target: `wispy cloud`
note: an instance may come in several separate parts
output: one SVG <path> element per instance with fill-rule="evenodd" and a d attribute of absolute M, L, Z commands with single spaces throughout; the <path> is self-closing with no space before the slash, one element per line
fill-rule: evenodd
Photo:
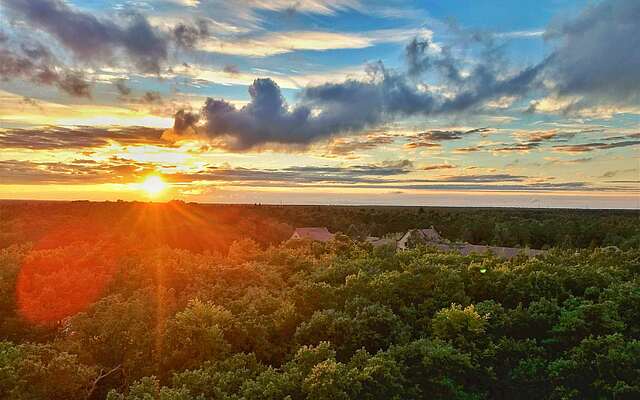
<path fill-rule="evenodd" d="M 299 51 L 322 51 L 338 49 L 357 49 L 366 48 L 381 43 L 405 42 L 417 34 L 426 35 L 431 35 L 431 31 L 423 29 L 389 29 L 376 31 L 356 33 L 321 31 L 297 31 L 271 32 L 235 37 L 218 37 L 212 36 L 200 43 L 198 50 L 233 55 L 256 57 L 265 57 Z"/>
<path fill-rule="evenodd" d="M 166 146 L 171 145 L 161 138 L 163 130 L 159 129 L 142 127 L 95 127 L 85 126 L 83 127 L 51 127 L 20 129 L 12 129 L 0 130 L 0 148 L 9 149 L 49 150 L 60 149 L 78 149 L 105 146 L 113 142 L 123 145 L 133 144 L 137 145 L 150 144 Z"/>

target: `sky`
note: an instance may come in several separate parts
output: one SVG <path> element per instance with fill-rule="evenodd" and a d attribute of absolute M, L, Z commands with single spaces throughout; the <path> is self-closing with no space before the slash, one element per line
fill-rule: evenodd
<path fill-rule="evenodd" d="M 138 1 L 52 0 L 0 0 L 0 199 L 105 200 L 180 200 L 202 202 L 299 204 L 357 204 L 614 208 L 640 208 L 640 0 L 521 0 L 375 1 L 353 0 L 142 0 Z"/>

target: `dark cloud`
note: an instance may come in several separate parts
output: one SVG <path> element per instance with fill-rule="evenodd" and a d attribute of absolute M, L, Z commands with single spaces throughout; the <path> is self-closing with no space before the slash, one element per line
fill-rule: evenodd
<path fill-rule="evenodd" d="M 555 95 L 612 93 L 622 90 L 621 100 L 638 96 L 640 53 L 636 51 L 635 38 L 640 37 L 636 16 L 640 15 L 640 3 L 633 0 L 608 0 L 588 8 L 573 20 L 555 24 L 547 30 L 547 37 L 557 43 L 553 52 L 540 62 L 515 71 L 505 61 L 502 44 L 493 35 L 453 29 L 463 46 L 480 46 L 479 58 L 471 65 L 448 46 L 441 47 L 441 51 L 431 51 L 429 40 L 417 38 L 409 43 L 405 52 L 407 67 L 405 72 L 389 70 L 380 62 L 368 66 L 366 80 L 349 79 L 341 83 L 327 83 L 302 89 L 299 103 L 290 109 L 285 103 L 279 88 L 271 79 L 258 79 L 248 88 L 252 99 L 245 107 L 237 108 L 224 99 L 208 99 L 199 115 L 200 126 L 194 126 L 195 116 L 178 114 L 173 133 L 179 135 L 192 131 L 214 138 L 218 146 L 233 150 L 246 150 L 267 145 L 304 145 L 323 138 L 360 132 L 401 117 L 430 116 L 485 111 L 486 102 L 504 97 L 520 98 L 550 86 L 542 82 L 553 82 L 551 90 Z M 439 141 L 458 139 L 469 132 L 433 131 L 424 134 L 422 139 L 407 143 L 408 148 L 437 147 Z M 420 84 L 420 79 L 428 73 L 434 74 L 447 84 L 448 94 L 444 95 Z M 497 151 L 526 151 L 537 147 L 548 138 L 539 137 L 520 143 L 500 147 Z M 476 147 L 457 149 L 461 151 L 478 151 Z M 185 34 L 196 30 L 180 29 Z M 614 79 L 614 85 L 608 86 L 609 79 Z M 601 11 L 603 19 L 595 21 Z"/>
<path fill-rule="evenodd" d="M 199 115 L 183 110 L 179 110 L 174 117 L 174 124 L 173 131 L 179 134 L 184 133 L 190 129 L 194 128 L 196 123 L 199 121 Z"/>
<path fill-rule="evenodd" d="M 351 114 L 348 118 L 346 109 L 342 111 L 330 106 L 315 116 L 312 112 L 311 107 L 306 105 L 299 105 L 290 110 L 285 102 L 278 85 L 270 79 L 258 79 L 249 87 L 250 103 L 239 109 L 227 101 L 208 98 L 198 117 L 204 123 L 196 128 L 197 132 L 213 138 L 225 139 L 225 146 L 230 149 L 245 150 L 264 144 L 307 144 L 315 140 L 335 134 L 362 130 L 367 124 L 366 117 Z M 194 118 L 188 113 L 179 113 L 174 124 L 174 132 L 181 135 L 189 124 L 185 125 L 185 116 L 192 122 Z M 377 118 L 372 122 L 379 122 Z"/>
<path fill-rule="evenodd" d="M 423 90 L 405 74 L 386 69 L 382 62 L 368 65 L 368 78 L 364 80 L 347 80 L 341 83 L 329 83 L 305 88 L 300 95 L 300 102 L 290 110 L 285 103 L 278 86 L 270 79 L 257 79 L 250 87 L 251 102 L 239 110 L 225 100 L 208 99 L 200 114 L 200 119 L 204 122 L 199 132 L 224 141 L 224 146 L 236 150 L 245 150 L 267 144 L 294 145 L 306 144 L 319 139 L 336 135 L 358 132 L 398 117 L 423 116 L 460 112 L 481 106 L 484 102 L 494 98 L 519 92 L 532 83 L 537 74 L 537 67 L 528 68 L 518 73 L 509 75 L 500 70 L 485 65 L 476 67 L 472 74 L 463 78 L 457 78 L 452 75 L 451 79 L 461 79 L 457 84 L 459 91 L 452 96 L 443 96 L 430 91 Z"/>
<path fill-rule="evenodd" d="M 452 50 L 449 46 L 445 46 L 437 53 L 429 52 L 429 40 L 416 38 L 407 45 L 405 52 L 409 77 L 416 79 L 427 72 L 433 72 L 449 84 L 451 89 L 457 91 L 453 97 L 445 99 L 440 106 L 440 112 L 458 112 L 481 106 L 487 101 L 504 96 L 521 96 L 536 88 L 540 83 L 538 79 L 539 74 L 546 64 L 546 60 L 536 65 L 525 68 L 515 73 L 509 73 L 507 65 L 502 56 L 502 48 L 494 43 L 491 36 L 464 32 L 465 37 L 481 46 L 481 57 L 468 73 L 462 73 L 465 62 L 453 56 Z"/>
<path fill-rule="evenodd" d="M 461 139 L 465 134 L 467 132 L 461 131 L 451 131 L 435 130 L 423 132 L 417 134 L 416 137 L 422 140 L 422 139 L 430 141 L 444 141 Z"/>
<path fill-rule="evenodd" d="M 130 13 L 127 17 L 128 23 L 122 27 L 111 20 L 98 18 L 90 14 L 73 9 L 62 0 L 2 0 L 5 7 L 19 17 L 28 22 L 31 28 L 45 31 L 54 37 L 80 61 L 90 65 L 98 65 L 102 64 L 113 65 L 118 64 L 121 55 L 125 56 L 141 72 L 159 73 L 161 64 L 167 59 L 167 39 L 160 33 L 155 31 L 144 17 L 138 14 Z"/>
<path fill-rule="evenodd" d="M 90 85 L 85 79 L 83 73 L 71 72 L 66 72 L 63 76 L 59 77 L 57 83 L 60 88 L 64 91 L 74 96 L 83 97 L 90 97 Z"/>
<path fill-rule="evenodd" d="M 576 153 L 589 152 L 597 150 L 619 148 L 632 146 L 636 146 L 640 145 L 640 140 L 630 140 L 626 141 L 616 142 L 610 143 L 598 142 L 586 143 L 570 145 L 561 145 L 553 146 L 553 150 L 561 152 Z"/>
<path fill-rule="evenodd" d="M 115 80 L 114 84 L 118 92 L 121 96 L 126 96 L 130 95 L 132 91 L 130 87 L 127 85 L 125 80 L 124 79 L 120 79 L 116 81 Z"/>
<path fill-rule="evenodd" d="M 16 78 L 25 79 L 40 85 L 51 85 L 56 86 L 71 96 L 90 97 L 90 85 L 81 72 L 75 71 L 68 69 L 63 65 L 43 46 L 37 43 L 33 43 L 29 45 L 23 43 L 17 47 L 3 46 L 0 50 L 0 79 L 4 80 L 8 80 Z"/>
<path fill-rule="evenodd" d="M 501 152 L 526 152 L 537 148 L 542 144 L 538 141 L 534 141 L 530 142 L 518 143 L 504 145 L 493 148 L 492 151 Z"/>
<path fill-rule="evenodd" d="M 162 130 L 153 128 L 139 127 L 107 128 L 85 126 L 72 128 L 62 127 L 51 127 L 24 129 L 14 129 L 0 130 L 0 149 L 19 149 L 48 150 L 74 148 L 92 148 L 108 145 L 111 141 L 122 145 L 151 144 L 165 146 L 170 144 L 161 138 Z"/>
<path fill-rule="evenodd" d="M 191 25 L 180 23 L 174 27 L 173 34 L 175 43 L 180 47 L 187 49 L 194 49 L 198 42 L 206 38 L 210 35 L 209 28 L 209 22 L 203 19 L 199 19 L 195 24 Z"/>
<path fill-rule="evenodd" d="M 240 72 L 239 68 L 235 65 L 231 64 L 228 64 L 223 67 L 223 72 L 233 75 L 236 75 L 240 73 Z"/>
<path fill-rule="evenodd" d="M 640 2 L 636 0 L 605 0 L 588 6 L 575 18 L 568 20 L 559 20 L 549 26 L 545 35 L 547 39 L 557 43 L 557 47 L 544 71 L 555 83 L 554 90 L 560 95 L 586 95 L 596 103 L 602 100 L 615 103 L 640 103 L 640 41 Z"/>
<path fill-rule="evenodd" d="M 475 128 L 477 129 L 465 130 L 431 130 L 418 133 L 410 137 L 410 141 L 404 146 L 410 149 L 422 147 L 440 147 L 440 144 L 434 142 L 446 141 L 462 139 L 464 137 L 476 133 L 485 134 L 494 131 L 489 128 Z"/>
<path fill-rule="evenodd" d="M 140 100 L 143 103 L 152 104 L 156 103 L 159 104 L 163 103 L 161 94 L 159 92 L 155 91 L 146 91 Z"/>

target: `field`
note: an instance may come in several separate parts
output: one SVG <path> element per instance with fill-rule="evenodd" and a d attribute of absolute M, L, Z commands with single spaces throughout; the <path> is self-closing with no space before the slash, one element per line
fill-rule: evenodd
<path fill-rule="evenodd" d="M 281 206 L 69 202 L 2 202 L 0 212 L 0 398 L 5 399 L 423 399 L 556 399 L 601 398 L 631 399 L 640 397 L 640 226 L 637 212 L 568 210 Z M 488 255 L 463 256 L 420 246 L 400 253 L 390 246 L 375 247 L 358 240 L 369 235 L 382 236 L 432 224 L 448 239 L 475 243 L 549 249 L 543 256 L 505 261 Z M 327 226 L 333 232 L 344 232 L 329 242 L 285 241 L 298 226 Z"/>

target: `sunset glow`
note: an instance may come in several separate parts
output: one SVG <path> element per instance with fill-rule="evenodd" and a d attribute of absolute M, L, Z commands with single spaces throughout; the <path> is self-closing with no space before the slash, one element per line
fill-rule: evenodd
<path fill-rule="evenodd" d="M 129 1 L 0 0 L 0 199 L 182 200 L 198 202 L 421 205 L 640 208 L 640 59 L 630 37 L 640 37 L 637 0 L 548 0 L 525 2 L 421 1 L 388 2 L 373 0 L 243 2 L 195 1 L 143 1 L 134 8 Z"/>
<path fill-rule="evenodd" d="M 166 190 L 167 184 L 159 176 L 153 175 L 145 179 L 140 185 L 142 190 L 146 192 L 148 196 L 152 197 L 156 197 Z"/>
<path fill-rule="evenodd" d="M 640 0 L 0 0 L 0 399 L 128 400 L 133 399 L 485 399 L 640 398 L 640 125 Z"/>

